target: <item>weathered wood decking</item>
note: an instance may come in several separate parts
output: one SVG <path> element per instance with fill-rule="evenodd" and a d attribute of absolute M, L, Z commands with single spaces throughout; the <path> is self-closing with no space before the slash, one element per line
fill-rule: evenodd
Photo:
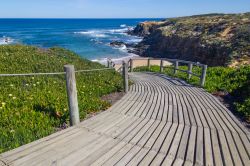
<path fill-rule="evenodd" d="M 193 87 L 179 81 L 174 80 L 162 75 L 139 73 L 131 73 L 130 76 L 135 82 L 126 95 L 107 111 L 83 122 L 79 125 L 54 134 L 42 139 L 5 153 L 0 155 L 0 165 L 22 165 L 26 166 L 31 165 L 63 165 L 67 166 L 78 165 L 151 165 L 195 165 L 250 165 L 249 155 L 250 151 L 250 134 L 226 108 L 214 97 L 200 88 Z"/>

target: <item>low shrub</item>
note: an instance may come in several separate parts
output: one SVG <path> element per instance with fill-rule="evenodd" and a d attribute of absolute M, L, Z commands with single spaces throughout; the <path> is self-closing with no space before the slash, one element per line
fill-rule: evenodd
<path fill-rule="evenodd" d="M 0 77 L 0 153 L 20 146 L 48 135 L 69 125 L 69 114 L 65 81 L 64 75 L 54 75 L 52 76 L 41 76 L 19 77 Z M 27 73 L 50 72 L 62 72 L 64 64 L 73 64 L 77 70 L 103 68 L 104 66 L 82 58 L 70 51 L 60 48 L 40 49 L 35 47 L 16 45 L 14 46 L 0 46 L 0 73 Z M 110 105 L 108 102 L 101 100 L 101 96 L 114 92 L 122 90 L 122 80 L 120 74 L 112 70 L 78 73 L 76 75 L 79 107 L 80 113 L 80 118 L 84 119 L 88 113 L 94 112 L 107 109 Z"/>

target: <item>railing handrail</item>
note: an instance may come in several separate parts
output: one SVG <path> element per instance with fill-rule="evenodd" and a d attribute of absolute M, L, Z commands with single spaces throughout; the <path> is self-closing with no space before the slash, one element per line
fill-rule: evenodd
<path fill-rule="evenodd" d="M 183 60 L 177 59 L 162 58 L 147 58 L 141 57 L 143 58 L 131 58 L 134 60 L 163 60 L 173 62 L 177 61 L 181 63 L 186 63 L 187 64 L 192 63 L 194 65 L 199 66 L 203 66 L 206 64 L 202 64 L 199 62 L 195 62 Z"/>
<path fill-rule="evenodd" d="M 45 73 L 29 73 L 11 74 L 0 74 L 0 77 L 5 77 L 24 76 L 28 76 L 47 75 L 65 75 L 66 82 L 66 86 L 68 102 L 70 114 L 70 125 L 72 126 L 77 125 L 80 121 L 78 103 L 77 97 L 76 80 L 75 75 L 76 73 L 85 72 L 97 71 L 110 70 L 114 70 L 114 68 L 107 68 L 91 69 L 81 70 L 75 71 L 74 66 L 72 65 L 64 65 L 64 72 Z"/>
<path fill-rule="evenodd" d="M 134 58 L 129 60 L 130 65 L 130 70 L 132 73 L 133 69 L 133 61 L 136 60 L 145 60 L 149 61 L 147 63 L 149 69 L 150 67 L 150 61 L 153 60 L 159 60 L 160 62 L 160 72 L 163 72 L 163 68 L 172 68 L 174 70 L 174 74 L 177 74 L 177 70 L 178 71 L 184 72 L 188 74 L 188 79 L 190 79 L 192 75 L 196 76 L 200 78 L 200 85 L 204 87 L 206 75 L 207 65 L 199 63 L 200 62 L 196 62 L 181 60 L 177 59 L 161 58 Z M 202 68 L 202 72 L 201 75 L 199 75 L 195 73 L 192 72 L 193 65 L 195 65 Z M 183 63 L 188 64 L 188 70 L 185 70 L 179 69 L 179 63 Z M 163 65 L 164 60 L 165 61 L 172 62 L 174 63 L 174 67 L 167 67 Z"/>
<path fill-rule="evenodd" d="M 28 73 L 12 74 L 0 74 L 0 77 L 8 77 L 23 76 L 29 76 L 44 75 L 64 75 L 67 73 L 65 72 L 56 72 L 52 73 Z M 76 73 L 85 72 L 97 71 L 108 70 L 113 70 L 113 68 L 102 68 L 98 69 L 91 69 L 73 71 Z"/>

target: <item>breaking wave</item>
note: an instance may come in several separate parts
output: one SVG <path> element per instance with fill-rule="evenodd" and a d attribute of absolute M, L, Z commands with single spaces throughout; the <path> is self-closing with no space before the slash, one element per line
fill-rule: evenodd
<path fill-rule="evenodd" d="M 14 39 L 11 39 L 13 38 L 3 36 L 3 37 L 0 38 L 0 45 L 6 45 L 14 43 Z"/>

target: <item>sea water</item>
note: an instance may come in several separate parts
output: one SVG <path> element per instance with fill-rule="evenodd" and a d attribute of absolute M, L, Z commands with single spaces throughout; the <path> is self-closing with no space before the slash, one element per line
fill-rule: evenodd
<path fill-rule="evenodd" d="M 127 52 L 126 46 L 116 47 L 112 47 L 108 44 L 113 41 L 122 41 L 128 43 L 136 43 L 141 42 L 142 38 L 134 36 L 127 35 L 126 32 L 127 30 L 135 27 L 139 23 L 145 21 L 160 20 L 158 19 L 0 19 L 0 45 L 13 44 L 21 44 L 38 46 L 43 48 L 56 47 L 62 47 L 73 51 L 77 53 L 81 56 L 90 60 L 103 62 L 106 58 L 119 59 L 130 56 L 135 56 Z"/>

